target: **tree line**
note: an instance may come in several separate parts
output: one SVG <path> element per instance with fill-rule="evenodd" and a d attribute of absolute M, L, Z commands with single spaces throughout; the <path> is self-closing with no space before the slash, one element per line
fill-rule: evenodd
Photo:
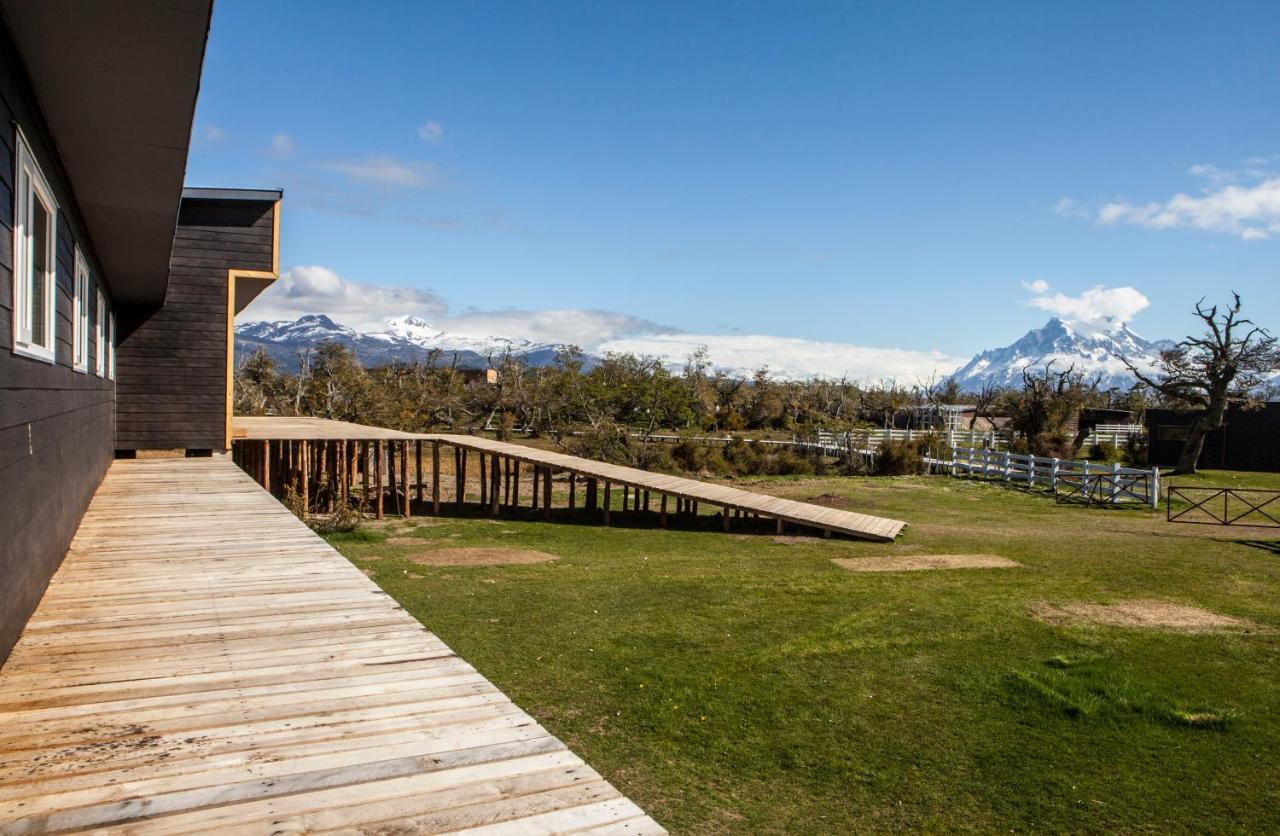
<path fill-rule="evenodd" d="M 341 344 L 326 343 L 300 353 L 294 368 L 280 368 L 261 350 L 237 366 L 234 383 L 234 410 L 241 415 L 306 415 L 412 431 L 491 432 L 504 439 L 516 433 L 548 438 L 577 454 L 645 466 L 665 467 L 666 462 L 647 461 L 646 437 L 661 433 L 813 438 L 820 432 L 853 433 L 875 427 L 915 425 L 930 405 L 971 404 L 971 422 L 1004 415 L 1018 450 L 1068 458 L 1078 454 L 1082 435 L 1068 431 L 1081 409 L 1093 407 L 1128 409 L 1138 414 L 1151 404 L 1196 408 L 1207 416 L 1195 428 L 1201 443 L 1232 397 L 1250 397 L 1278 362 L 1274 337 L 1240 316 L 1239 296 L 1228 309 L 1196 307 L 1208 330 L 1164 353 L 1157 376 L 1133 368 L 1139 382 L 1127 390 L 1102 390 L 1080 370 L 1049 367 L 1024 370 L 1020 385 L 964 391 L 952 377 L 908 385 L 866 385 L 843 379 L 780 380 L 763 368 L 748 378 L 712 368 L 705 348 L 696 352 L 678 369 L 653 358 L 611 353 L 591 364 L 577 348 L 562 349 L 549 366 L 533 367 L 511 353 L 488 358 L 497 381 L 478 380 L 437 352 L 420 362 L 395 362 L 367 369 Z M 754 465 L 784 471 L 797 465 L 784 461 Z M 698 461 L 674 463 L 696 469 Z"/>

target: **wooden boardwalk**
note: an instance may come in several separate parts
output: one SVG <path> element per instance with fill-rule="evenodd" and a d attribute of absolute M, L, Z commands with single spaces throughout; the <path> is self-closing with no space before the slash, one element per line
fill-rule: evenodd
<path fill-rule="evenodd" d="M 0 675 L 0 834 L 95 830 L 113 833 L 436 833 L 662 833 L 658 826 L 225 458 L 116 461 L 100 487 L 61 568 Z"/>
<path fill-rule="evenodd" d="M 296 443 L 342 444 L 344 452 L 334 451 L 329 460 L 348 461 L 347 445 L 361 444 L 366 456 L 370 444 L 379 467 L 385 456 L 389 460 L 387 470 L 394 470 L 394 448 L 400 450 L 402 492 L 406 495 L 416 486 L 419 499 L 423 497 L 421 486 L 431 484 L 435 509 L 439 509 L 439 447 L 443 445 L 479 454 L 481 462 L 481 501 L 499 510 L 498 492 L 510 475 L 496 472 L 500 466 L 505 471 L 513 461 L 529 465 L 546 478 L 543 500 L 550 510 L 550 472 L 559 471 L 590 480 L 594 502 L 596 481 L 604 484 L 606 497 L 611 486 L 645 493 L 646 511 L 650 491 L 658 495 L 665 519 L 666 496 L 676 497 L 683 509 L 702 503 L 722 508 L 726 528 L 731 514 L 761 516 L 777 521 L 779 533 L 784 523 L 857 538 L 886 542 L 896 539 L 906 524 L 902 521 L 796 501 L 694 479 L 651 472 L 472 435 L 408 433 L 338 421 L 300 417 L 238 417 L 234 419 L 234 437 L 252 453 L 254 445 L 264 445 L 264 454 L 251 456 L 250 473 L 263 462 L 283 459 L 278 445 Z M 421 444 L 431 444 L 431 479 L 423 474 Z M 265 467 L 264 481 L 281 483 L 281 467 Z M 453 473 L 468 474 L 465 459 L 458 461 Z M 352 474 L 333 473 L 332 482 L 352 479 Z M 408 450 L 409 443 L 416 445 L 412 475 Z M 465 481 L 455 486 L 454 495 L 467 493 Z M 533 497 L 537 503 L 537 485 L 540 480 L 535 475 Z M 486 460 L 490 477 L 483 476 Z M 380 470 L 376 484 L 381 485 Z"/>

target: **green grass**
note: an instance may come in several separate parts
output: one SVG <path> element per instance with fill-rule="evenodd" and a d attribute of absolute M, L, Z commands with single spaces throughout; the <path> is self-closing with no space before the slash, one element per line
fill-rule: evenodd
<path fill-rule="evenodd" d="M 700 530 L 673 530 L 524 519 L 461 519 L 387 526 L 422 539 L 422 545 L 390 545 L 377 530 L 329 538 L 422 622 L 673 832 L 834 832 L 853 829 L 1276 831 L 1280 821 L 1280 531 L 1167 524 L 1161 512 L 1055 506 L 1052 499 L 977 482 L 946 478 L 849 479 L 809 478 L 740 480 L 742 486 L 800 499 L 825 495 L 854 509 L 903 518 L 911 525 L 895 545 L 816 539 L 780 544 L 767 535 L 724 535 L 710 521 Z M 1032 613 L 1037 602 L 1106 602 L 1129 598 L 1160 598 L 1250 620 L 1256 630 L 1200 634 L 1042 623 Z M 844 572 L 830 559 L 863 555 L 990 552 L 1017 560 L 1022 568 L 877 574 Z M 508 546 L 543 550 L 561 556 L 550 564 L 491 567 L 427 567 L 405 559 L 413 551 L 447 545 Z M 1280 477 L 1254 474 L 1206 474 L 1174 482 L 1280 488 Z"/>

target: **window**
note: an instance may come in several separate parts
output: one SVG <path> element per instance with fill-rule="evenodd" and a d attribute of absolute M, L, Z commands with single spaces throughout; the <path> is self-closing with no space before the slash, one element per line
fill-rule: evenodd
<path fill-rule="evenodd" d="M 89 353 L 89 305 L 91 281 L 87 264 L 78 245 L 75 251 L 75 272 L 72 327 L 73 331 L 73 367 L 78 371 L 87 372 Z"/>
<path fill-rule="evenodd" d="M 96 297 L 97 304 L 96 323 L 96 332 L 95 373 L 99 376 L 105 376 L 106 371 L 105 356 L 105 349 L 107 338 L 107 313 L 105 297 L 100 287 L 98 287 Z"/>
<path fill-rule="evenodd" d="M 24 137 L 19 129 L 16 133 L 16 165 L 15 214 L 13 249 L 14 259 L 13 351 L 54 363 L 55 248 L 57 208 L 51 190 L 37 166 Z"/>
<path fill-rule="evenodd" d="M 107 375 L 109 379 L 115 380 L 116 350 L 116 316 L 114 312 L 110 310 L 108 323 L 107 360 Z"/>

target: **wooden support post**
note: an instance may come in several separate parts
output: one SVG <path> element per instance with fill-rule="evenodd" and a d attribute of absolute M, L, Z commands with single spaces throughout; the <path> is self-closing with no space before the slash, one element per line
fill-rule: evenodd
<path fill-rule="evenodd" d="M 440 441 L 432 441 L 432 469 L 433 473 L 432 484 L 432 513 L 439 516 L 440 510 Z"/>
<path fill-rule="evenodd" d="M 643 510 L 647 513 L 650 509 L 650 492 L 646 489 L 643 494 Z"/>
<path fill-rule="evenodd" d="M 726 506 L 722 508 L 722 527 L 725 532 L 729 532 L 731 528 L 730 521 L 730 509 Z"/>
<path fill-rule="evenodd" d="M 776 534 L 780 536 L 784 534 L 784 520 L 781 518 L 776 518 Z"/>
<path fill-rule="evenodd" d="M 665 493 L 660 496 L 660 502 L 659 523 L 660 527 L 665 529 L 667 526 L 667 515 L 668 497 Z"/>
<path fill-rule="evenodd" d="M 478 456 L 479 474 L 480 502 L 482 507 L 488 507 L 488 488 L 487 457 L 482 453 Z"/>
<path fill-rule="evenodd" d="M 543 487 L 544 509 L 544 517 L 550 520 L 552 508 L 552 491 L 551 489 L 552 475 L 550 467 L 543 467 Z"/>
<path fill-rule="evenodd" d="M 568 479 L 568 507 L 571 512 L 576 509 L 576 472 L 570 472 Z"/>
<path fill-rule="evenodd" d="M 532 473 L 531 510 L 537 510 L 539 506 L 539 493 L 542 467 L 534 465 Z"/>
<path fill-rule="evenodd" d="M 383 483 L 383 443 L 380 439 L 373 442 L 374 448 L 375 515 L 378 520 L 383 519 L 384 513 L 383 504 L 384 500 Z"/>
<path fill-rule="evenodd" d="M 270 489 L 270 440 L 264 440 L 261 444 L 261 456 L 260 475 L 262 487 L 269 491 Z"/>
<path fill-rule="evenodd" d="M 512 480 L 511 507 L 515 508 L 519 508 L 520 474 L 520 461 L 517 459 L 512 459 Z"/>
<path fill-rule="evenodd" d="M 489 491 L 490 509 L 491 516 L 497 517 L 499 513 L 500 487 L 500 473 L 499 469 L 500 461 L 500 456 L 496 453 L 492 455 L 490 470 L 490 487 Z"/>
<path fill-rule="evenodd" d="M 464 453 L 462 447 L 454 446 L 454 467 L 455 471 L 454 478 L 454 491 L 455 505 L 460 509 L 462 505 L 465 491 L 463 469 L 464 465 L 463 458 Z"/>
<path fill-rule="evenodd" d="M 388 490 L 393 511 L 397 516 L 402 514 L 399 492 L 399 480 L 401 482 L 404 474 L 400 474 L 400 479 L 397 478 L 397 466 L 396 461 L 397 445 L 395 441 L 390 440 L 386 442 L 387 456 Z"/>
<path fill-rule="evenodd" d="M 337 442 L 339 455 L 337 459 L 338 479 L 338 483 L 337 487 L 340 503 L 344 505 L 348 503 L 348 490 L 349 484 L 347 443 L 344 439 Z"/>
<path fill-rule="evenodd" d="M 503 506 L 510 507 L 511 503 L 511 459 L 503 455 L 502 460 L 503 495 L 502 502 Z"/>
<path fill-rule="evenodd" d="M 413 498 L 410 490 L 408 478 L 408 441 L 401 441 L 400 446 L 401 468 L 401 479 L 403 490 L 404 516 L 409 519 L 412 515 L 412 502 Z"/>
<path fill-rule="evenodd" d="M 604 481 L 603 510 L 604 524 L 607 526 L 611 524 L 611 483 L 607 480 Z"/>
<path fill-rule="evenodd" d="M 415 474 L 416 496 L 418 502 L 422 504 L 425 500 L 423 488 L 423 467 L 422 442 L 420 439 L 415 441 Z"/>
<path fill-rule="evenodd" d="M 362 509 L 367 508 L 371 498 L 370 491 L 369 441 L 360 441 L 360 466 L 362 485 L 362 490 L 361 505 Z"/>
<path fill-rule="evenodd" d="M 590 512 L 596 511 L 598 506 L 598 483 L 596 479 L 588 477 L 587 481 L 586 492 L 586 510 Z"/>
<path fill-rule="evenodd" d="M 309 512 L 309 475 L 308 471 L 309 463 L 309 442 L 304 440 L 301 444 L 299 478 L 300 476 L 300 489 L 304 518 Z"/>
<path fill-rule="evenodd" d="M 831 539 L 832 535 L 831 529 L 823 529 L 823 535 L 824 539 Z"/>

